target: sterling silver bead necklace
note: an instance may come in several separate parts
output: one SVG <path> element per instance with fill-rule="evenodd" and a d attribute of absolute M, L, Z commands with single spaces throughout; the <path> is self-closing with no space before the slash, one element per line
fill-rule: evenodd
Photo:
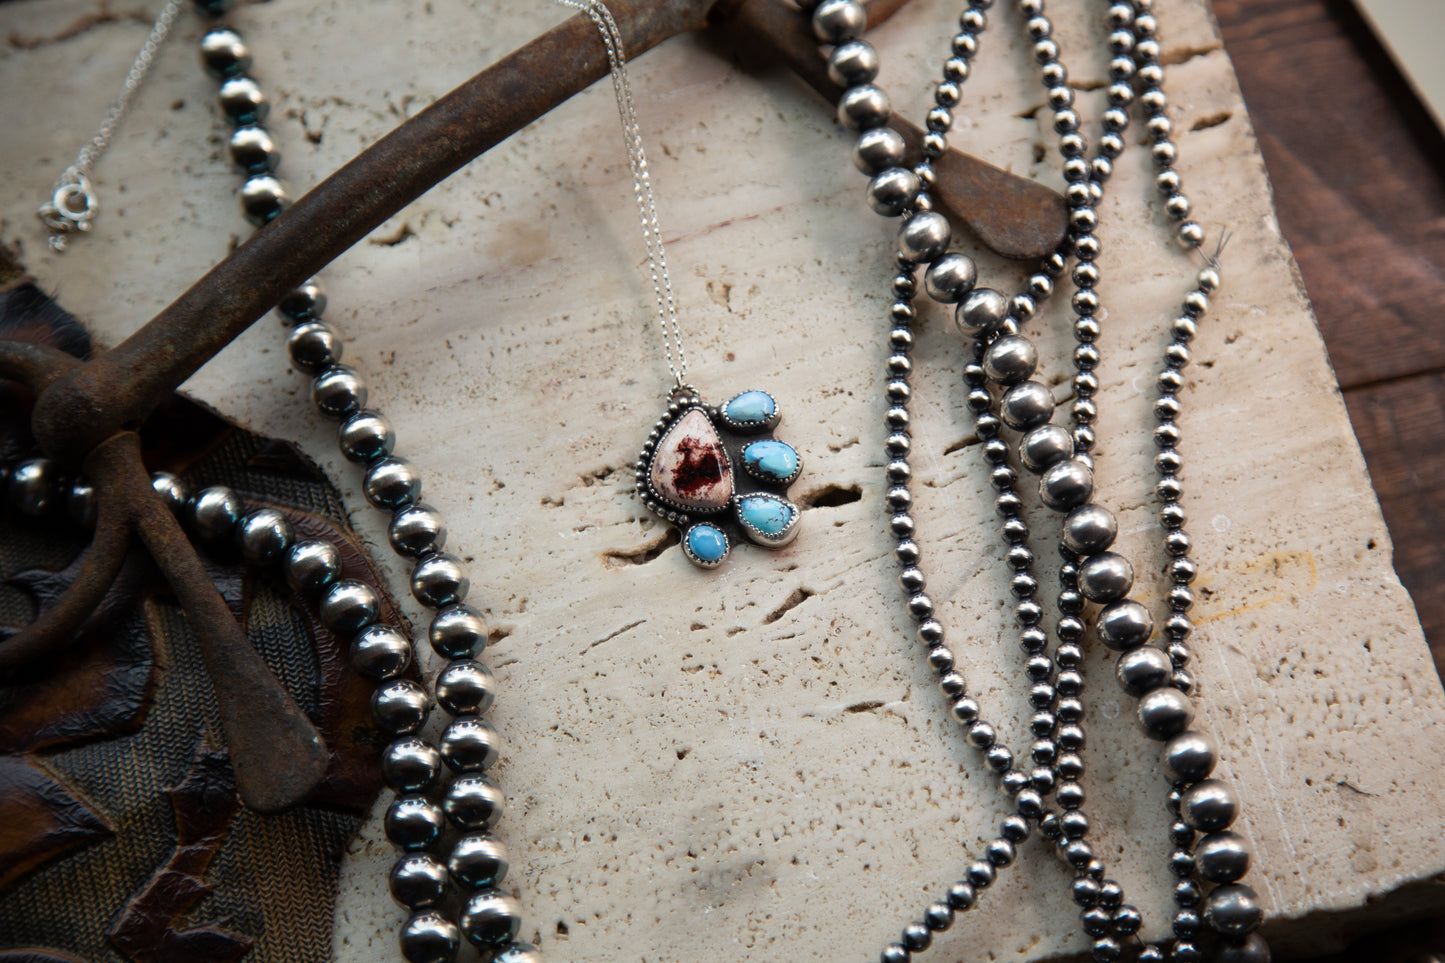
<path fill-rule="evenodd" d="M 1145 736 L 1165 743 L 1163 764 L 1171 785 L 1170 869 L 1178 878 L 1170 945 L 1137 947 L 1138 961 L 1198 961 L 1208 930 L 1219 936 L 1212 958 L 1237 963 L 1268 961 L 1269 949 L 1255 931 L 1263 917 L 1255 893 L 1240 883 L 1250 859 L 1243 839 L 1229 830 L 1239 806 L 1232 788 L 1210 776 L 1218 754 L 1211 738 L 1192 729 L 1194 680 L 1187 670 L 1194 566 L 1181 508 L 1179 394 L 1193 336 L 1221 280 L 1211 257 L 1172 325 L 1158 384 L 1155 472 L 1165 553 L 1170 556 L 1166 650 L 1147 644 L 1155 628 L 1148 608 L 1129 598 L 1134 571 L 1126 558 L 1109 550 L 1118 528 L 1111 511 L 1092 501 L 1100 306 L 1096 205 L 1121 151 L 1135 93 L 1146 113 L 1158 188 L 1180 244 L 1195 251 L 1204 237 L 1180 189 L 1150 0 L 1112 3 L 1107 10 L 1110 82 L 1097 150 L 1090 158 L 1043 0 L 1021 0 L 1017 3 L 1044 84 L 1064 164 L 1070 224 L 1066 242 L 1013 298 L 977 285 L 977 266 L 964 255 L 948 252 L 952 231 L 947 218 L 935 211 L 928 192 L 993 0 L 969 0 L 927 116 L 921 161 L 907 166 L 902 137 L 886 125 L 891 112 L 886 94 L 872 83 L 878 72 L 877 52 L 860 38 L 867 14 L 855 0 L 824 0 L 811 11 L 815 34 L 830 50 L 829 76 L 844 89 L 837 108 L 840 123 L 859 132 L 853 160 L 870 179 L 866 200 L 879 214 L 902 217 L 889 320 L 886 401 L 887 509 L 908 610 L 955 717 L 1014 802 L 1015 810 L 967 873 L 881 954 L 883 963 L 905 963 L 990 885 L 1035 823 L 1077 873 L 1071 890 L 1096 961 L 1122 958 L 1143 923 L 1086 839 L 1091 823 L 1083 808 L 1083 648 L 1090 601 L 1101 606 L 1091 621 L 1101 643 L 1121 653 L 1116 673 L 1125 691 L 1139 699 L 1138 716 Z M 912 332 L 919 265 L 925 265 L 924 287 L 934 300 L 955 305 L 956 326 L 973 345 L 974 361 L 964 369 L 967 397 L 1000 515 L 1032 715 L 1031 771 L 1023 771 L 969 696 L 926 590 L 910 490 Z M 1070 430 L 1050 423 L 1056 405 L 1047 386 L 1033 379 L 1039 352 L 1020 332 L 1065 272 L 1071 253 L 1075 350 Z M 1012 461 L 1039 477 L 1039 500 L 1065 517 L 1060 532 L 1061 570 L 1052 656 L 1033 570 L 1034 558 Z M 1216 885 L 1206 897 L 1196 876 Z M 1003 434 L 1005 426 L 1020 436 L 1012 446 Z M 1051 793 L 1060 811 L 1044 808 Z"/>

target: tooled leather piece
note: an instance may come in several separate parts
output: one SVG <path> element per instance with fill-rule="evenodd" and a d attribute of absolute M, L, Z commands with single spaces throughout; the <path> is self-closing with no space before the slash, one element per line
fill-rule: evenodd
<path fill-rule="evenodd" d="M 113 828 L 93 806 L 43 768 L 20 755 L 0 755 L 0 888 L 4 888 L 52 859 L 105 838 L 111 834 Z"/>
<path fill-rule="evenodd" d="M 183 781 L 168 792 L 176 823 L 176 848 L 167 863 L 129 903 L 110 932 L 110 941 L 135 963 L 190 963 L 201 960 L 217 963 L 232 963 L 246 954 L 255 940 L 210 923 L 181 930 L 179 922 L 213 888 L 205 877 L 239 805 L 227 753 L 199 744 Z"/>

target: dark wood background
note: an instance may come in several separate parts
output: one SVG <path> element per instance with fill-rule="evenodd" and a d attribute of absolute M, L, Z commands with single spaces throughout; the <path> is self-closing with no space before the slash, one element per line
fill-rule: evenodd
<path fill-rule="evenodd" d="M 1280 224 L 1297 260 L 1394 543 L 1394 566 L 1413 598 L 1438 670 L 1445 670 L 1445 518 L 1440 495 L 1445 491 L 1445 290 L 1445 139 L 1349 0 L 1214 0 L 1213 5 L 1273 182 Z M 1445 960 L 1445 921 L 1428 921 L 1370 938 L 1328 962 L 1439 963 Z"/>

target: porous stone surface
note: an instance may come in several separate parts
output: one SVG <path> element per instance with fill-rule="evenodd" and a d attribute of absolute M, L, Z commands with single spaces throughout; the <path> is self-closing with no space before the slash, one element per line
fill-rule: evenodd
<path fill-rule="evenodd" d="M 496 774 L 510 805 L 500 827 L 531 938 L 554 960 L 828 960 L 873 958 L 994 836 L 1005 802 L 948 716 L 903 607 L 882 506 L 884 340 L 894 223 L 871 214 L 831 110 L 782 70 L 742 71 L 726 47 L 682 37 L 641 58 L 631 71 L 691 361 L 687 377 L 712 404 L 753 386 L 773 392 L 806 468 L 792 495 L 807 507 L 799 539 L 778 553 L 740 544 L 722 569 L 701 573 L 632 494 L 633 462 L 668 390 L 612 92 L 599 84 L 431 191 L 324 272 L 332 320 L 451 527 L 450 547 L 471 562 L 472 599 L 489 614 L 501 694 L 491 716 L 508 741 Z M 1351 910 L 1380 901 L 1439 906 L 1445 855 L 1443 700 L 1322 345 L 1277 226 L 1250 125 L 1206 7 L 1196 0 L 1157 0 L 1183 179 L 1212 241 L 1227 231 L 1226 284 L 1201 328 L 1184 400 L 1185 505 L 1196 545 L 1198 723 L 1222 743 L 1222 773 L 1239 788 L 1258 889 L 1279 939 L 1298 950 L 1329 944 Z M 95 232 L 62 258 L 48 253 L 32 211 L 108 106 L 147 27 L 93 0 L 30 0 L 0 9 L 12 45 L 0 60 L 0 235 L 110 345 L 143 323 L 250 232 L 237 210 L 213 88 L 193 55 L 201 25 L 187 15 L 95 174 L 104 205 Z M 517 0 L 278 3 L 243 5 L 232 19 L 253 44 L 290 184 L 303 190 L 434 98 L 567 15 L 558 7 Z M 966 411 L 960 372 L 969 356 L 944 309 L 924 304 L 917 327 L 913 444 L 917 520 L 932 592 L 971 688 L 1018 754 L 1028 714 L 992 497 Z M 1153 382 L 1168 327 L 1198 265 L 1170 241 L 1145 150 L 1130 145 L 1100 207 L 1104 304 L 1097 483 L 1100 500 L 1120 511 L 1120 543 L 1158 615 L 1163 594 L 1151 475 Z M 1087 662 L 1088 804 L 1100 851 L 1157 938 L 1167 927 L 1166 783 L 1099 646 Z M 263 433 L 294 439 L 333 474 L 405 597 L 404 576 L 328 425 L 311 413 L 305 379 L 288 368 L 282 330 L 268 317 L 188 383 L 188 392 Z M 1001 166 L 1060 185 L 1047 115 L 1013 12 L 999 4 L 959 110 L 953 142 Z M 1063 866 L 1034 845 L 924 959 L 1045 960 L 1084 949 Z M 345 862 L 334 952 L 349 963 L 394 960 L 399 911 L 385 892 L 392 852 L 379 827 L 386 796 Z M 957 14 L 952 3 L 916 0 L 875 33 L 895 104 L 921 117 Z M 1087 119 L 1100 109 L 1102 5 L 1057 4 L 1056 29 Z M 1052 303 L 1028 327 L 1057 400 L 1068 395 L 1068 306 Z M 1018 286 L 1021 268 L 979 255 L 984 283 Z M 1040 557 L 1052 559 L 1053 517 L 1036 509 Z"/>

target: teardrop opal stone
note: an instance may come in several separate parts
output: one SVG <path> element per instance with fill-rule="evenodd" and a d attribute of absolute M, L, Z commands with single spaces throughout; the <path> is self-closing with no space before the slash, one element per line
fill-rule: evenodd
<path fill-rule="evenodd" d="M 731 467 L 723 444 L 706 413 L 694 407 L 673 423 L 658 444 L 650 466 L 650 483 L 655 493 L 665 501 L 681 508 L 706 512 L 720 511 L 728 506 L 733 490 Z"/>

